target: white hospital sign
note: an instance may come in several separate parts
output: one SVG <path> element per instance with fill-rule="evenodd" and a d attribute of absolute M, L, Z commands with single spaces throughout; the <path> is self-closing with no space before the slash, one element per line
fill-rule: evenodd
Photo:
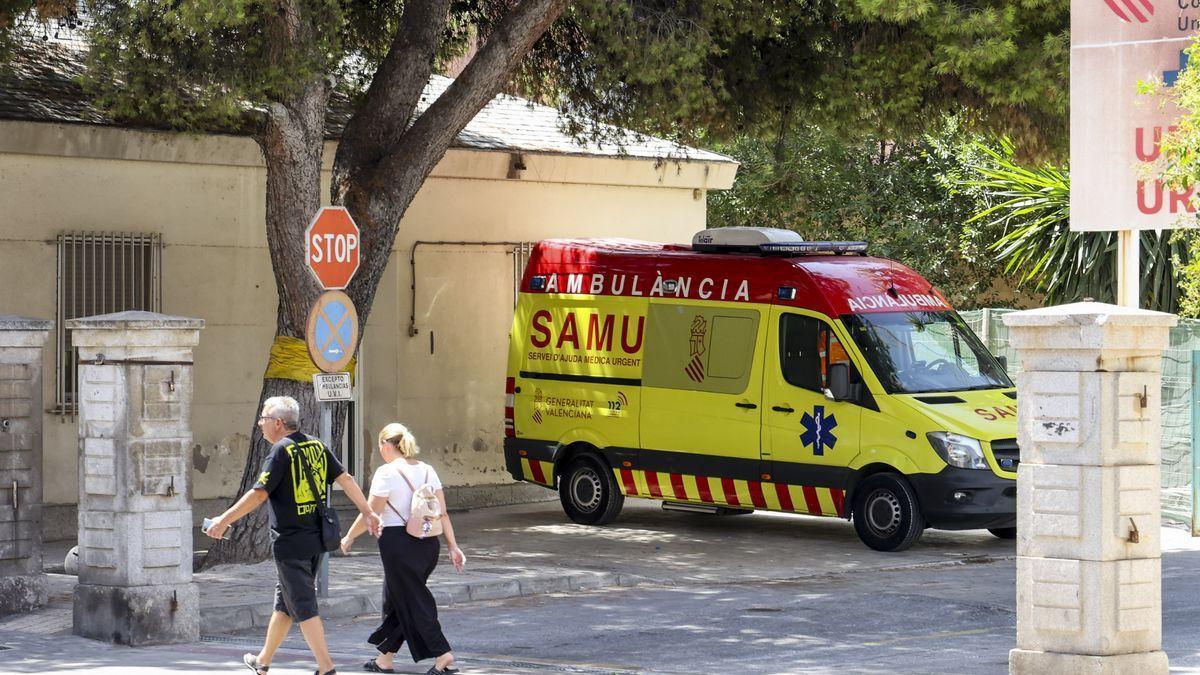
<path fill-rule="evenodd" d="M 1140 168 L 1158 158 L 1161 135 L 1174 124 L 1182 111 L 1157 95 L 1138 94 L 1138 82 L 1159 80 L 1170 88 L 1186 64 L 1185 50 L 1200 27 L 1200 3 L 1189 0 L 1071 0 L 1071 183 L 1070 228 L 1079 231 L 1160 229 L 1178 226 L 1181 216 L 1196 212 L 1190 201 L 1192 190 L 1171 191 Z"/>

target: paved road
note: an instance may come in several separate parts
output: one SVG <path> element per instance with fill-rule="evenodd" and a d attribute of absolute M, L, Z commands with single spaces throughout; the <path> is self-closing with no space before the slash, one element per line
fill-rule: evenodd
<path fill-rule="evenodd" d="M 508 660 L 529 659 L 608 665 L 597 672 L 717 673 L 1007 673 L 1008 652 L 1015 645 L 1014 564 L 1010 559 L 991 562 L 962 563 L 786 582 L 616 589 L 458 606 L 442 612 L 447 634 L 464 654 L 504 655 Z M 1164 565 L 1164 645 L 1175 672 L 1200 672 L 1200 610 L 1192 600 L 1200 583 L 1200 552 L 1171 553 Z M 372 621 L 339 622 L 333 632 L 338 652 L 351 653 L 373 626 Z"/>
<path fill-rule="evenodd" d="M 985 533 L 930 533 L 911 551 L 898 555 L 879 554 L 862 547 L 848 524 L 827 520 L 761 515 L 720 518 L 664 513 L 650 505 L 633 503 L 612 528 L 583 528 L 566 522 L 554 504 L 482 510 L 457 518 L 465 545 L 492 563 L 526 571 L 562 567 L 634 574 L 652 580 L 643 586 L 450 605 L 441 611 L 449 638 L 472 673 L 797 673 L 801 672 L 1004 673 L 1015 638 L 1013 543 L 996 540 Z M 56 607 L 0 623 L 0 673 L 89 673 L 237 672 L 240 653 L 257 648 L 261 631 L 209 636 L 196 645 L 135 649 L 112 647 L 69 636 L 69 586 Z M 1164 645 L 1176 672 L 1200 672 L 1200 613 L 1192 600 L 1200 587 L 1200 544 L 1178 530 L 1164 529 Z M 362 641 L 373 627 L 373 618 L 330 621 L 330 640 L 342 673 L 352 672 L 372 652 Z M 284 675 L 313 672 L 297 632 L 271 672 Z M 403 672 L 425 672 L 407 664 Z"/>

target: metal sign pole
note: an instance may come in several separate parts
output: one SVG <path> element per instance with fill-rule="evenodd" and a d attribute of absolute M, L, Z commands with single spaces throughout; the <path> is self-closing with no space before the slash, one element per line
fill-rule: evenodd
<path fill-rule="evenodd" d="M 332 422 L 333 404 L 328 402 L 320 402 L 321 413 L 320 432 L 320 439 L 327 449 L 332 447 Z M 328 597 L 329 587 L 329 553 L 323 553 L 320 562 L 317 584 L 317 593 L 320 598 Z M 332 508 L 332 489 L 326 484 L 325 503 L 326 508 Z"/>
<path fill-rule="evenodd" d="M 324 291 L 318 298 L 310 310 L 305 332 L 305 340 L 312 362 L 322 373 L 314 374 L 314 393 L 321 408 L 320 439 L 327 449 L 332 447 L 333 407 L 331 400 L 347 400 L 351 397 L 349 374 L 341 373 L 331 380 L 322 376 L 342 370 L 351 360 L 358 341 L 360 327 L 352 299 L 342 291 L 356 274 L 361 262 L 361 232 L 346 208 L 339 206 L 321 207 L 305 231 L 306 264 Z M 328 597 L 329 553 L 322 553 L 317 582 L 318 597 Z M 332 508 L 332 490 L 327 483 L 325 497 L 326 508 Z"/>
<path fill-rule="evenodd" d="M 1140 232 L 1133 230 L 1120 230 L 1118 234 L 1118 265 L 1117 304 L 1121 306 L 1136 308 L 1140 307 Z"/>

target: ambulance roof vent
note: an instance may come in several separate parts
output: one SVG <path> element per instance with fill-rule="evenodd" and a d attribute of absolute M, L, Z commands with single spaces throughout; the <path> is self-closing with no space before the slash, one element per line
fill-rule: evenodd
<path fill-rule="evenodd" d="M 762 255 L 802 255 L 820 253 L 865 253 L 867 246 L 866 242 L 824 241 L 806 241 L 797 233 L 790 230 L 774 228 L 727 227 L 700 231 L 693 236 L 692 247 L 695 251 L 721 253 L 752 253 Z"/>
<path fill-rule="evenodd" d="M 790 230 L 774 228 L 735 227 L 726 227 L 700 231 L 693 236 L 692 246 L 694 250 L 710 252 L 758 252 L 763 244 L 780 243 L 796 244 L 805 241 L 798 233 Z"/>

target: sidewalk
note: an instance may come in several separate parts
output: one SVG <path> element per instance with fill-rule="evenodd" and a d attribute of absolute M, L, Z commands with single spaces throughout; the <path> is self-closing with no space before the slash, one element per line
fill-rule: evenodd
<path fill-rule="evenodd" d="M 471 672 L 538 674 L 548 671 L 584 674 L 661 672 L 663 653 L 671 653 L 683 672 L 741 672 L 749 658 L 764 672 L 779 672 L 795 662 L 822 672 L 1003 672 L 1015 631 L 1014 544 L 981 532 L 927 532 L 913 548 L 899 554 L 877 553 L 860 544 L 851 525 L 832 519 L 767 514 L 721 517 L 661 511 L 657 504 L 631 500 L 614 525 L 582 527 L 567 520 L 556 503 L 490 508 L 455 515 L 455 526 L 468 557 L 468 573 L 458 576 L 444 560 L 431 582 L 449 627 Z M 73 673 L 235 672 L 238 656 L 259 646 L 275 580 L 271 565 L 228 566 L 196 575 L 201 593 L 203 636 L 197 644 L 131 649 L 70 636 L 74 576 L 51 574 L 52 603 L 40 611 L 0 620 L 0 673 L 53 672 Z M 332 559 L 335 597 L 321 606 L 338 664 L 362 663 L 362 639 L 375 620 L 380 570 L 370 541 L 362 540 L 358 555 Z M 1200 540 L 1179 529 L 1163 527 L 1164 644 L 1174 667 L 1200 673 L 1200 622 L 1193 604 L 1182 600 L 1200 577 Z M 301 635 L 292 632 L 278 674 L 312 672 Z M 713 643 L 729 636 L 754 635 L 742 652 Z M 541 593 L 540 597 L 501 602 L 495 600 Z M 906 623 L 911 616 L 943 618 Z M 405 664 L 405 674 L 426 670 Z"/>
<path fill-rule="evenodd" d="M 444 607 L 466 602 L 497 600 L 550 593 L 561 593 L 640 584 L 646 580 L 636 575 L 600 569 L 533 562 L 537 556 L 509 551 L 500 542 L 484 535 L 467 544 L 468 565 L 462 573 L 457 573 L 444 554 L 428 584 L 439 606 Z M 251 565 L 222 565 L 193 574 L 200 591 L 200 634 L 224 634 L 268 625 L 277 575 L 273 561 L 269 560 Z M 337 553 L 330 557 L 330 594 L 319 601 L 323 618 L 350 618 L 375 614 L 380 611 L 382 570 L 375 543 L 368 534 L 362 536 L 349 556 Z M 47 543 L 44 566 L 50 574 L 51 595 L 69 603 L 76 577 L 64 574 L 62 559 L 74 542 L 63 541 Z M 454 515 L 457 530 L 471 532 L 474 525 L 488 524 L 488 529 L 507 518 L 502 507 Z M 558 508 L 556 502 L 541 509 Z M 64 620 L 60 617 L 47 619 L 52 622 Z"/>
<path fill-rule="evenodd" d="M 719 516 L 664 512 L 657 503 L 630 499 L 615 524 L 601 528 L 578 525 L 566 519 L 557 501 L 480 509 L 454 515 L 455 527 L 469 560 L 465 572 L 457 575 L 444 556 L 429 583 L 440 607 L 470 602 L 643 584 L 675 585 L 786 580 L 881 569 L 904 568 L 961 561 L 1012 557 L 1013 542 L 996 539 L 984 532 L 927 532 L 916 547 L 902 554 L 878 553 L 858 543 L 852 525 L 833 519 L 760 513 L 753 516 Z M 224 634 L 267 625 L 277 573 L 271 560 L 254 565 L 223 565 L 194 575 L 201 592 L 201 634 Z M 321 615 L 334 619 L 373 615 L 379 611 L 381 569 L 374 542 L 364 535 L 350 556 L 334 555 L 330 562 L 331 597 L 321 600 Z M 60 567 L 67 542 L 47 546 L 47 569 Z M 75 577 L 63 576 L 55 584 L 69 590 Z"/>
<path fill-rule="evenodd" d="M 636 584 L 641 580 L 634 576 L 602 571 L 556 567 L 507 567 L 500 556 L 484 553 L 469 555 L 467 568 L 459 575 L 444 557 L 428 584 L 440 607 L 473 601 L 494 600 L 556 592 L 567 592 Z M 201 591 L 200 629 L 202 634 L 224 633 L 267 625 L 272 610 L 271 603 L 277 576 L 273 561 L 267 561 L 254 565 L 223 565 L 194 575 Z M 330 557 L 330 596 L 319 600 L 321 615 L 328 618 L 345 618 L 376 614 L 380 611 L 382 570 L 377 552 Z M 362 540 L 355 544 L 365 549 L 374 548 L 372 542 Z"/>

